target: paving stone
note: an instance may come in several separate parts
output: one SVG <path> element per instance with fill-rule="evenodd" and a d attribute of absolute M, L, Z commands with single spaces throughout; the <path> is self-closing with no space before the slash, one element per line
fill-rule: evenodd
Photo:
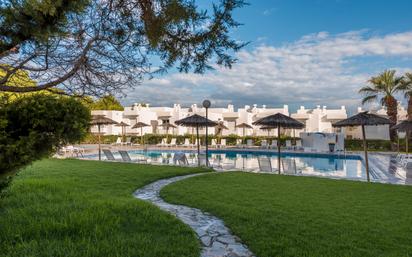
<path fill-rule="evenodd" d="M 204 175 L 202 174 L 192 174 L 189 175 L 160 180 L 148 185 L 136 191 L 133 195 L 137 198 L 151 202 L 162 209 L 171 213 L 188 225 L 193 229 L 202 243 L 203 247 L 201 255 L 203 257 L 254 257 L 253 253 L 243 244 L 237 236 L 231 234 L 230 230 L 225 226 L 223 221 L 213 216 L 198 209 L 180 205 L 176 205 L 167 203 L 160 198 L 160 190 L 165 186 L 180 180 L 195 176 Z"/>

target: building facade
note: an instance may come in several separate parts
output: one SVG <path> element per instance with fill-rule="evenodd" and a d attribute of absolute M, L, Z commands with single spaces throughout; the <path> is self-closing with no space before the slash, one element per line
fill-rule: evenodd
<path fill-rule="evenodd" d="M 306 125 L 302 130 L 282 130 L 281 133 L 292 136 L 299 136 L 301 132 L 319 132 L 323 133 L 342 132 L 349 138 L 361 138 L 361 129 L 355 128 L 334 129 L 331 124 L 348 117 L 347 111 L 344 105 L 337 109 L 329 109 L 325 106 L 318 106 L 313 109 L 306 109 L 303 105 L 294 113 L 290 113 L 288 105 L 277 108 L 269 108 L 265 105 L 259 106 L 255 104 L 251 106 L 246 105 L 236 110 L 233 105 L 229 104 L 226 108 L 209 108 L 208 113 L 209 119 L 217 122 L 221 122 L 228 128 L 221 131 L 223 136 L 234 134 L 240 136 L 273 136 L 277 135 L 277 129 L 263 130 L 260 127 L 252 125 L 253 122 L 268 115 L 279 113 L 292 117 Z M 175 125 L 175 121 L 194 114 L 205 116 L 206 109 L 193 103 L 190 107 L 183 107 L 179 104 L 175 104 L 170 107 L 152 107 L 148 104 L 143 105 L 139 104 L 134 104 L 131 106 L 125 107 L 123 111 L 92 111 L 92 115 L 103 115 L 118 122 L 122 121 L 130 125 L 125 128 L 125 133 L 129 135 L 154 134 L 169 134 L 176 135 L 195 134 L 194 128 L 190 128 L 178 126 L 175 128 L 168 128 L 164 124 L 170 124 Z M 389 139 L 389 131 L 387 126 L 372 126 L 367 128 L 367 137 L 373 139 Z M 120 135 L 123 128 L 112 125 L 102 127 L 101 132 L 106 135 Z M 399 120 L 406 119 L 406 110 L 399 106 L 398 115 Z M 143 122 L 149 126 L 141 128 L 131 129 L 137 122 Z M 386 109 L 381 109 L 375 112 L 380 115 L 386 115 Z M 253 128 L 245 128 L 237 126 L 243 123 L 250 125 Z M 218 132 L 213 128 L 209 128 L 208 133 L 212 135 Z M 205 134 L 205 128 L 199 130 L 199 134 Z M 92 132 L 97 134 L 97 128 L 93 127 Z M 357 112 L 363 111 L 360 107 Z"/>

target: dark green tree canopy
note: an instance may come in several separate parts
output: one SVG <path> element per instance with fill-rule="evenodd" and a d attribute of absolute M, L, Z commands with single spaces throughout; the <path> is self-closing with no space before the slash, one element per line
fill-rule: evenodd
<path fill-rule="evenodd" d="M 124 108 L 118 100 L 112 95 L 107 95 L 97 100 L 90 104 L 91 111 L 92 110 L 113 110 L 122 111 L 125 109 Z"/>
<path fill-rule="evenodd" d="M 210 61 L 230 67 L 235 60 L 232 55 L 244 45 L 229 37 L 229 30 L 240 25 L 232 17 L 233 11 L 245 4 L 242 0 L 220 0 L 212 5 L 209 11 L 202 10 L 191 0 L 89 0 L 73 1 L 57 0 L 53 1 L 45 0 L 7 0 L 0 4 L 0 61 L 3 74 L 0 78 L 0 91 L 17 92 L 28 92 L 51 89 L 58 86 L 68 94 L 101 96 L 107 93 L 116 93 L 127 87 L 140 84 L 144 78 L 150 77 L 153 72 L 165 71 L 173 66 L 182 72 L 194 71 L 200 73 L 212 67 Z M 36 86 L 28 87 L 11 86 L 8 81 L 19 75 L 18 70 L 28 71 L 32 80 L 37 81 Z M 160 68 L 152 70 L 152 56 L 159 60 L 153 65 Z"/>
<path fill-rule="evenodd" d="M 55 152 L 58 147 L 65 144 L 78 142 L 86 135 L 89 127 L 90 117 L 90 111 L 81 103 L 73 98 L 38 94 L 21 98 L 6 104 L 0 104 L 0 175 L 7 172 L 14 171 L 34 161 L 48 156 Z"/>

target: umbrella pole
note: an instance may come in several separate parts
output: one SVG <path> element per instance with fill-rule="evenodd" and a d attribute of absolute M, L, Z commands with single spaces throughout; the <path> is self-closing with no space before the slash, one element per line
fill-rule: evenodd
<path fill-rule="evenodd" d="M 406 130 L 406 136 L 405 134 L 406 144 L 406 153 L 408 156 L 409 149 L 408 142 L 409 144 L 408 140 L 409 142 L 409 130 Z"/>
<path fill-rule="evenodd" d="M 200 146 L 199 142 L 200 144 L 199 140 L 200 142 L 199 137 L 199 128 L 197 124 L 196 129 L 197 141 L 197 145 L 198 161 L 198 166 L 200 166 Z"/>
<path fill-rule="evenodd" d="M 369 168 L 368 160 L 367 147 L 367 143 L 365 133 L 365 125 L 362 125 L 363 144 L 364 146 L 365 163 L 366 172 L 367 176 L 367 180 L 368 182 L 370 181 Z"/>
<path fill-rule="evenodd" d="M 280 159 L 281 161 L 280 148 L 280 125 L 278 125 L 278 139 L 277 143 L 278 149 L 278 174 L 280 174 L 281 170 L 281 166 Z"/>
<path fill-rule="evenodd" d="M 101 150 L 100 135 L 100 124 L 98 124 L 98 143 L 99 157 L 99 162 L 101 159 Z"/>
<path fill-rule="evenodd" d="M 141 127 L 141 139 L 140 144 L 144 145 L 143 144 L 143 127 Z"/>

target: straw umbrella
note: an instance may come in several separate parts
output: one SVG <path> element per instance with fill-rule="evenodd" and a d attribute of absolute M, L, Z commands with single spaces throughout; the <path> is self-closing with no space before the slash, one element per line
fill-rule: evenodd
<path fill-rule="evenodd" d="M 246 127 L 247 129 L 251 129 L 254 128 L 250 125 L 246 123 L 242 123 L 238 125 L 236 125 L 236 128 L 242 128 L 243 130 L 243 137 L 245 141 L 245 131 Z"/>
<path fill-rule="evenodd" d="M 175 125 L 168 123 L 164 123 L 159 126 L 164 127 L 162 128 L 166 129 L 166 134 L 168 138 L 168 133 L 170 128 L 174 129 L 177 128 Z"/>
<path fill-rule="evenodd" d="M 103 115 L 95 115 L 94 117 L 93 115 L 90 124 L 93 125 L 97 125 L 98 129 L 98 140 L 99 156 L 99 160 L 101 160 L 101 141 L 100 137 L 101 127 L 103 125 L 107 125 L 118 124 L 117 122 L 111 119 L 106 117 Z"/>
<path fill-rule="evenodd" d="M 396 130 L 401 131 L 406 133 L 405 137 L 406 145 L 406 153 L 408 154 L 409 147 L 408 145 L 409 137 L 409 133 L 412 129 L 412 121 L 408 120 L 403 120 L 405 121 L 402 121 L 396 125 L 391 128 Z"/>
<path fill-rule="evenodd" d="M 121 127 L 122 129 L 122 141 L 124 142 L 125 131 L 125 127 L 130 126 L 130 125 L 122 121 L 122 122 L 119 123 L 114 126 Z"/>
<path fill-rule="evenodd" d="M 143 141 L 143 127 L 146 127 L 151 126 L 147 124 L 142 122 L 138 122 L 134 125 L 133 125 L 132 129 L 139 128 L 140 128 L 141 132 L 141 139 L 140 143 L 144 142 Z"/>
<path fill-rule="evenodd" d="M 290 117 L 280 113 L 276 113 L 278 114 L 271 115 L 260 119 L 254 122 L 253 125 L 259 125 L 267 127 L 277 128 L 278 132 L 277 144 L 278 152 L 278 173 L 280 174 L 281 165 L 280 162 L 280 129 L 283 128 L 303 128 L 304 124 Z"/>
<path fill-rule="evenodd" d="M 365 126 L 378 125 L 389 125 L 393 123 L 388 119 L 378 115 L 366 112 L 362 112 L 343 120 L 342 120 L 331 125 L 334 127 L 346 127 L 361 126 L 362 130 L 363 143 L 364 147 L 365 163 L 366 172 L 367 176 L 367 181 L 370 182 L 369 167 L 367 149 L 367 144 L 365 132 Z"/>
<path fill-rule="evenodd" d="M 217 124 L 217 123 L 208 119 L 197 114 L 194 114 L 194 115 L 184 118 L 175 122 L 175 124 L 182 126 L 191 127 L 196 127 L 197 143 L 198 161 L 198 165 L 200 165 L 199 157 L 200 153 L 199 134 L 199 127 L 213 127 L 219 124 Z"/>

